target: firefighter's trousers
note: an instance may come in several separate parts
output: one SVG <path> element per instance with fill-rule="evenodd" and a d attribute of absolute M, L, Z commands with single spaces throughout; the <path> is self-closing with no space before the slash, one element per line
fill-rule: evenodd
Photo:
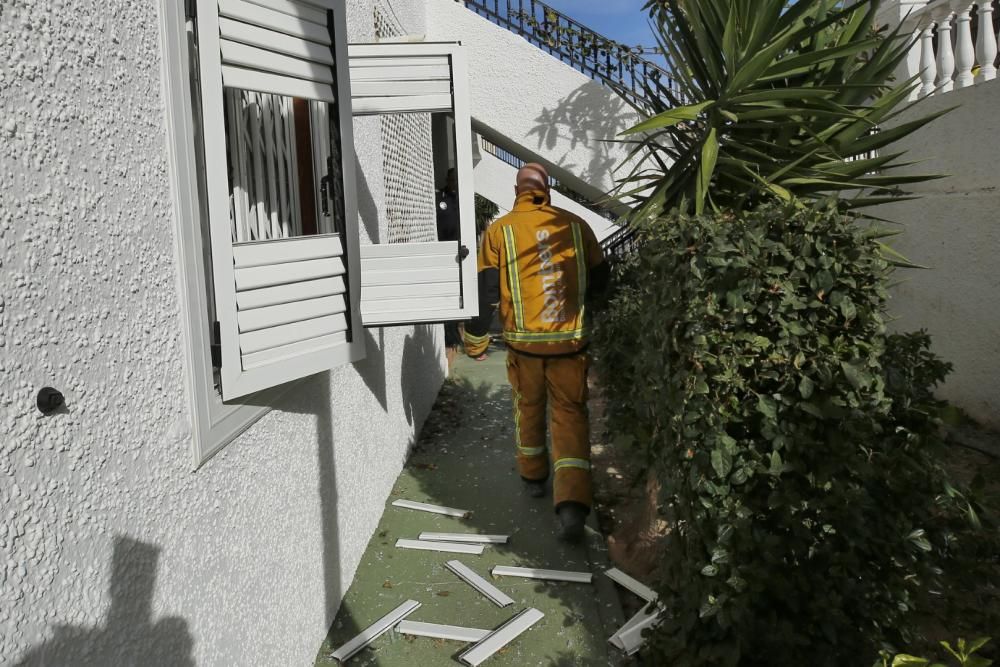
<path fill-rule="evenodd" d="M 508 348 L 507 364 L 509 381 L 512 386 L 518 469 L 523 479 L 535 481 L 547 480 L 550 469 L 550 458 L 546 446 L 546 406 L 550 410 L 551 466 L 554 470 L 553 496 L 556 507 L 562 502 L 573 501 L 590 507 L 592 503 L 587 376 L 589 357 L 584 353 L 568 356 L 541 357 L 522 354 Z"/>

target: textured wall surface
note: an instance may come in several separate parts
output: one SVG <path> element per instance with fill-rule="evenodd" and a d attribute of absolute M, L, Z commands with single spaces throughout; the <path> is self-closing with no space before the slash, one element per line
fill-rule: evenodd
<path fill-rule="evenodd" d="M 383 507 L 383 502 L 443 378 L 440 327 L 395 328 L 368 333 L 368 360 L 299 382 L 262 420 L 196 472 L 192 470 L 173 233 L 175 228 L 166 158 L 156 0 L 0 0 L 0 664 L 93 665 L 310 665 Z M 356 123 L 362 236 L 372 237 L 383 221 L 384 190 L 377 118 Z M 372 2 L 349 0 L 350 29 L 357 42 L 372 38 Z M 43 418 L 33 405 L 36 391 L 48 384 L 66 394 L 65 410 Z M 410 32 L 423 32 L 421 2 L 394 2 Z"/>
<path fill-rule="evenodd" d="M 539 157 L 557 167 L 552 173 L 562 182 L 595 201 L 613 186 L 613 169 L 625 158 L 628 151 L 621 145 L 606 143 L 638 120 L 632 109 L 606 87 L 546 53 L 519 36 L 488 21 L 453 0 L 427 0 L 429 39 L 436 41 L 461 41 L 469 50 L 471 112 L 477 131 L 503 145 L 513 143 L 521 147 L 519 154 L 526 158 Z"/>
<path fill-rule="evenodd" d="M 923 100 L 909 115 L 919 115 L 958 105 L 957 109 L 902 142 L 900 148 L 910 151 L 906 159 L 923 160 L 912 168 L 917 173 L 948 174 L 947 178 L 915 186 L 922 198 L 885 207 L 876 214 L 902 224 L 903 233 L 889 242 L 914 262 L 931 270 L 902 270 L 889 309 L 898 319 L 894 326 L 900 330 L 927 329 L 933 337 L 935 351 L 955 367 L 941 394 L 980 421 L 1000 429 L 1000 263 L 1000 180 L 997 169 L 997 139 L 1000 135 L 1000 79 Z"/>

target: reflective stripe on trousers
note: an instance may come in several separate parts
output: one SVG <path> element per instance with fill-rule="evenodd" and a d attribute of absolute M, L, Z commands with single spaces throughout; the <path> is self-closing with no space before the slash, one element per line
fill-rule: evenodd
<path fill-rule="evenodd" d="M 542 480 L 548 477 L 550 465 L 546 450 L 546 431 L 550 431 L 554 474 L 553 496 L 556 505 L 566 501 L 578 502 L 589 507 L 592 501 L 590 466 L 589 417 L 587 406 L 587 372 L 589 360 L 586 354 L 563 357 L 539 357 L 524 355 L 508 348 L 507 367 L 513 396 L 518 468 L 521 477 L 531 480 Z M 546 407 L 550 410 L 550 423 L 546 429 Z"/>

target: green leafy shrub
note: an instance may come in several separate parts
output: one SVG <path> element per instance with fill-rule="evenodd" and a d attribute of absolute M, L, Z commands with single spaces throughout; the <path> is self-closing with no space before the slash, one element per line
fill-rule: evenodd
<path fill-rule="evenodd" d="M 990 637 L 984 637 L 967 644 L 965 640 L 960 638 L 954 648 L 947 642 L 941 642 L 941 646 L 958 667 L 990 667 L 994 662 L 975 654 L 990 642 Z M 880 659 L 873 667 L 947 667 L 944 663 L 936 662 L 932 664 L 930 660 L 906 654 L 899 654 L 893 657 L 887 652 L 883 652 Z"/>
<path fill-rule="evenodd" d="M 950 368 L 930 353 L 926 335 L 887 335 L 884 314 L 891 267 L 879 253 L 878 234 L 838 212 L 837 202 L 820 202 L 808 208 L 769 204 L 748 212 L 692 216 L 676 212 L 636 225 L 641 249 L 617 268 L 618 287 L 599 320 L 595 337 L 596 361 L 605 390 L 609 431 L 639 447 L 662 486 L 661 510 L 670 524 L 659 588 L 670 615 L 649 640 L 657 664 L 684 666 L 764 665 L 781 666 L 870 664 L 883 644 L 898 641 L 919 590 L 929 581 L 941 556 L 935 545 L 944 477 L 938 463 L 942 443 L 932 390 Z"/>

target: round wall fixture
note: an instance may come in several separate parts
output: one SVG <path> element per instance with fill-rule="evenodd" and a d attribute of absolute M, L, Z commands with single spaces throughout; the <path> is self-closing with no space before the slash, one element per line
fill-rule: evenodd
<path fill-rule="evenodd" d="M 62 393 L 51 387 L 43 387 L 38 393 L 36 400 L 36 405 L 40 412 L 45 415 L 49 415 L 57 410 L 65 404 L 65 399 Z"/>

